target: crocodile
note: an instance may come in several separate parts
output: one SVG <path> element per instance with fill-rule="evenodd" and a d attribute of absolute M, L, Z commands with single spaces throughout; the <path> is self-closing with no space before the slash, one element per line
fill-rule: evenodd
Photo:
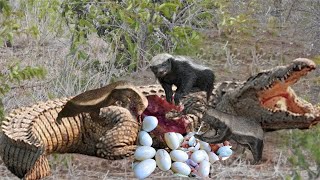
<path fill-rule="evenodd" d="M 320 119 L 319 117 L 320 113 L 319 109 L 315 108 L 310 104 L 298 97 L 289 86 L 297 82 L 300 78 L 316 68 L 315 63 L 309 59 L 299 58 L 287 66 L 280 66 L 268 71 L 261 72 L 256 75 L 251 77 L 241 86 L 233 90 L 224 93 L 214 107 L 210 106 L 203 111 L 205 114 L 203 120 L 210 124 L 211 129 L 207 130 L 203 135 L 196 135 L 197 138 L 212 143 L 220 143 L 226 140 L 232 139 L 239 143 L 248 146 L 253 155 L 255 164 L 261 160 L 263 148 L 263 131 L 270 131 L 282 129 L 294 129 L 292 128 L 306 129 L 315 124 L 319 123 Z M 212 129 L 217 130 L 216 134 L 212 133 Z"/>
<path fill-rule="evenodd" d="M 114 105 L 100 108 L 98 121 L 86 111 L 71 117 L 64 117 L 60 125 L 56 121 L 58 114 L 71 98 L 62 98 L 54 100 L 50 100 L 46 102 L 41 102 L 29 107 L 22 107 L 11 111 L 3 122 L 0 140 L 0 154 L 5 164 L 11 172 L 20 178 L 29 179 L 39 179 L 49 175 L 50 171 L 47 156 L 53 153 L 77 153 L 109 159 L 121 159 L 132 155 L 136 147 L 135 143 L 140 126 L 130 109 Z M 260 123 L 263 131 L 293 128 L 306 129 L 320 122 L 319 108 L 315 107 L 298 97 L 289 86 L 297 82 L 297 80 L 316 67 L 311 60 L 300 61 L 295 59 L 290 65 L 283 67 L 276 67 L 271 70 L 262 72 L 243 82 L 229 81 L 216 83 L 210 99 L 209 104 L 223 112 L 237 116 L 242 115 L 257 117 L 251 119 Z M 206 102 L 206 94 L 202 92 L 196 92 L 183 97 L 181 101 L 184 106 L 184 116 L 188 118 L 189 127 L 184 131 L 194 131 L 200 126 L 202 118 L 206 111 L 207 105 L 198 102 Z M 136 86 L 144 96 L 149 97 L 155 95 L 165 98 L 165 94 L 160 84 L 154 85 Z"/>

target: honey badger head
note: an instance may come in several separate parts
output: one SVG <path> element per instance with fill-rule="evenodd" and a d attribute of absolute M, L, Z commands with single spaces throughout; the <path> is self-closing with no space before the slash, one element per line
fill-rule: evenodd
<path fill-rule="evenodd" d="M 151 65 L 150 67 L 152 71 L 158 79 L 163 77 L 171 71 L 171 61 L 172 61 L 174 57 L 172 55 L 165 53 L 161 54 L 159 54 L 153 57 L 151 61 Z"/>

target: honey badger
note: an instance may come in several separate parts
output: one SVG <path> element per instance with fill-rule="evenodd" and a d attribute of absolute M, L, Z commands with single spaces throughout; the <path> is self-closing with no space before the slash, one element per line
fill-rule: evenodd
<path fill-rule="evenodd" d="M 207 101 L 208 101 L 212 92 L 214 85 L 215 76 L 212 70 L 206 67 L 193 63 L 191 59 L 183 56 L 173 56 L 166 53 L 156 55 L 152 59 L 150 68 L 157 78 L 165 91 L 166 99 L 168 102 L 172 103 L 172 95 L 173 97 L 172 85 L 176 85 L 177 89 L 174 95 L 174 102 L 176 105 L 180 103 L 180 98 L 188 94 L 192 90 L 196 90 L 197 87 L 201 91 L 206 91 L 207 95 Z"/>
<path fill-rule="evenodd" d="M 236 117 L 222 112 L 212 108 L 209 108 L 206 112 L 202 119 L 204 122 L 208 123 L 211 129 L 201 135 L 195 135 L 195 137 L 203 141 L 210 143 L 221 143 L 227 140 L 233 139 L 235 141 L 249 148 L 253 155 L 254 161 L 256 163 L 260 161 L 262 157 L 263 145 L 263 131 L 260 124 L 257 122 L 242 118 L 241 120 L 238 119 L 242 117 Z"/>

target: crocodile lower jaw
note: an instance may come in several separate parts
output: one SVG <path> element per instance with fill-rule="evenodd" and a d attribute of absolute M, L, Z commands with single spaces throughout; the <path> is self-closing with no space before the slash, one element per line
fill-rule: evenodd
<path fill-rule="evenodd" d="M 279 78 L 274 79 L 270 85 L 264 87 L 261 91 L 257 93 L 261 106 L 273 112 L 279 112 L 283 111 L 295 116 L 307 116 L 311 114 L 320 114 L 320 109 L 315 107 L 310 103 L 297 96 L 293 89 L 290 86 L 296 83 L 299 79 L 307 74 L 311 71 L 315 69 L 315 65 L 310 64 L 310 66 L 304 67 L 294 67 L 298 69 L 293 71 L 289 72 L 282 77 L 277 77 Z"/>

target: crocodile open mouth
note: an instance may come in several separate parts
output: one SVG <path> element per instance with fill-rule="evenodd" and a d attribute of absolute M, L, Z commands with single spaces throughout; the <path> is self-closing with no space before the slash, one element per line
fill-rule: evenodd
<path fill-rule="evenodd" d="M 299 115 L 303 115 L 307 113 L 311 113 L 314 111 L 313 106 L 296 95 L 294 91 L 290 86 L 296 83 L 300 78 L 304 76 L 309 72 L 315 69 L 316 67 L 315 63 L 310 60 L 302 58 L 294 60 L 292 64 L 288 66 L 284 67 L 280 67 L 276 71 L 270 72 L 261 72 L 264 73 L 269 73 L 268 76 L 270 77 L 274 77 L 273 79 L 269 79 L 267 85 L 261 88 L 262 90 L 258 92 L 258 97 L 262 106 L 274 112 L 279 111 L 286 111 L 292 114 Z"/>

